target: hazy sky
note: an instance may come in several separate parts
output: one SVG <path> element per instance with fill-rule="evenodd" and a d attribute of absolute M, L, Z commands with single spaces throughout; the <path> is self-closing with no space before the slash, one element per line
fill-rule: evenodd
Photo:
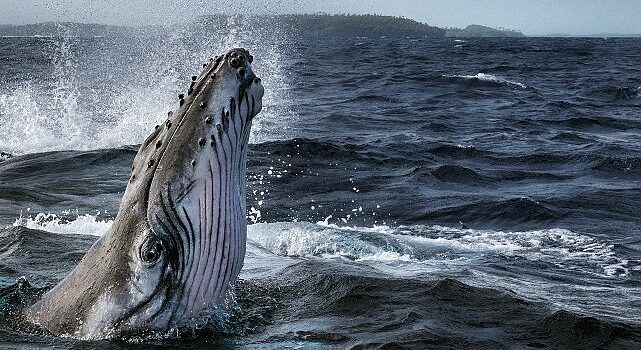
<path fill-rule="evenodd" d="M 57 0 L 0 0 L 0 24 L 20 24 L 47 21 L 72 21 L 132 25 L 156 24 L 166 22 L 186 21 L 203 14 L 226 12 L 283 13 L 315 12 L 342 13 L 373 13 L 403 16 L 433 25 L 463 27 L 469 24 L 477 24 L 518 29 L 530 35 L 557 33 L 579 34 L 610 33 L 641 33 L 641 0 L 405 0 L 244 0 Z"/>

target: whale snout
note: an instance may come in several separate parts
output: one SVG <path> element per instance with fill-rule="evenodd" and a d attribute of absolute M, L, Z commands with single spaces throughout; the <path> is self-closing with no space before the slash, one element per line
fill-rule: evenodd
<path fill-rule="evenodd" d="M 248 50 L 241 48 L 236 48 L 229 51 L 225 54 L 216 58 L 213 62 L 215 64 L 222 60 L 217 72 L 217 74 L 236 78 L 241 84 L 249 84 L 255 82 L 256 78 L 260 84 L 260 80 L 256 75 L 252 67 L 253 57 Z"/>
<path fill-rule="evenodd" d="M 254 85 L 260 89 L 260 97 L 262 97 L 263 92 L 260 78 L 256 76 L 252 66 L 254 57 L 246 50 L 241 48 L 230 50 L 225 57 L 228 68 L 235 72 L 237 78 L 243 86 L 250 88 Z"/>
<path fill-rule="evenodd" d="M 241 78 L 245 75 L 253 60 L 253 56 L 250 55 L 249 52 L 243 49 L 232 49 L 228 54 L 227 61 L 230 67 L 237 70 L 238 73 Z"/>
<path fill-rule="evenodd" d="M 241 101 L 244 98 L 252 99 L 251 104 L 253 110 L 248 111 L 250 120 L 262 110 L 262 98 L 264 94 L 264 90 L 261 78 L 257 76 L 252 65 L 254 58 L 249 51 L 243 48 L 233 48 L 223 55 L 210 59 L 210 62 L 204 65 L 205 69 L 203 73 L 198 77 L 193 77 L 192 87 L 204 86 L 203 91 L 209 91 L 214 93 L 206 93 L 205 103 L 201 103 L 201 108 L 205 108 L 205 104 L 210 107 L 220 103 L 219 99 L 225 100 L 231 98 L 237 102 Z M 216 119 L 215 112 L 213 111 L 212 121 Z M 250 101 L 245 101 L 249 104 Z"/>

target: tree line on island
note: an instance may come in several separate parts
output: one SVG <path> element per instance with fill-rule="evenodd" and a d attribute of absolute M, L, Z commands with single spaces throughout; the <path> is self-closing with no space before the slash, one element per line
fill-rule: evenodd
<path fill-rule="evenodd" d="M 471 25 L 465 28 L 440 28 L 403 17 L 370 14 L 364 15 L 358 15 L 342 14 L 338 15 L 322 14 L 305 14 L 301 15 L 287 15 L 279 16 L 279 20 L 293 28 L 297 29 L 303 34 L 321 37 L 328 36 L 344 36 L 377 37 L 383 36 L 392 37 L 521 37 L 525 35 L 517 30 L 497 29 L 479 25 Z"/>
<path fill-rule="evenodd" d="M 340 14 L 334 15 L 319 13 L 313 14 L 279 15 L 271 16 L 261 15 L 255 16 L 237 15 L 231 17 L 223 14 L 202 16 L 193 24 L 205 30 L 226 30 L 231 26 L 240 23 L 244 26 L 263 29 L 278 28 L 293 35 L 308 37 L 433 37 L 523 37 L 523 33 L 515 30 L 491 28 L 479 25 L 471 25 L 465 28 L 440 28 L 402 17 L 369 14 L 363 15 Z M 155 32 L 166 30 L 172 30 L 176 25 L 133 27 L 127 27 L 99 24 L 88 24 L 69 22 L 48 22 L 44 23 L 21 25 L 0 25 L 0 36 L 76 36 L 83 37 L 125 35 L 129 34 L 133 30 Z"/>

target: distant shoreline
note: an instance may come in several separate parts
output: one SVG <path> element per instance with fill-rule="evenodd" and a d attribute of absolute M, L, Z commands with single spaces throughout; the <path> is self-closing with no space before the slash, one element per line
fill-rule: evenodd
<path fill-rule="evenodd" d="M 269 16 L 265 15 L 228 15 L 219 14 L 203 16 L 191 23 L 178 23 L 161 25 L 133 26 L 71 22 L 45 22 L 29 24 L 0 24 L 0 37 L 53 37 L 64 36 L 87 37 L 100 37 L 116 35 L 127 35 L 132 31 L 146 32 L 155 32 L 159 30 L 170 30 L 176 27 L 194 25 L 211 27 L 214 31 L 228 29 L 229 25 L 227 19 L 233 17 L 249 22 L 254 26 L 269 28 L 283 27 L 298 35 L 306 37 L 419 37 L 442 38 L 446 37 L 457 38 L 512 38 L 533 37 L 550 38 L 554 37 L 579 38 L 640 38 L 641 34 L 602 33 L 579 35 L 561 33 L 526 35 L 518 30 L 491 27 L 475 24 L 462 28 L 445 27 L 441 28 L 402 17 L 375 15 L 359 15 L 299 14 L 289 14 Z"/>
<path fill-rule="evenodd" d="M 375 15 L 340 15 L 318 14 L 301 14 L 299 15 L 285 15 L 267 16 L 263 15 L 249 16 L 240 15 L 234 16 L 263 28 L 278 26 L 286 28 L 291 32 L 301 36 L 322 37 L 378 37 L 382 36 L 391 37 L 476 37 L 524 37 L 524 33 L 514 30 L 497 29 L 479 25 L 471 25 L 465 28 L 441 28 L 402 17 Z M 147 26 L 143 27 L 71 22 L 48 22 L 18 25 L 0 25 L 0 36 L 41 36 L 45 37 L 56 36 L 73 36 L 88 37 L 116 35 L 129 33 L 133 30 L 140 31 L 151 31 L 161 29 L 170 29 L 177 26 L 192 25 L 210 27 L 215 30 L 229 27 L 227 19 L 233 16 L 219 14 L 199 17 L 194 23 Z"/>

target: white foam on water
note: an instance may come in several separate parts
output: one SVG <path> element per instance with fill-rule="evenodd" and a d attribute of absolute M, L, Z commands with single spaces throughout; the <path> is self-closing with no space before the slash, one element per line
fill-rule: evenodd
<path fill-rule="evenodd" d="M 450 265 L 474 264 L 480 258 L 490 256 L 524 259 L 553 265 L 560 269 L 581 271 L 606 278 L 627 276 L 637 266 L 629 266 L 629 261 L 617 256 L 613 245 L 598 240 L 566 229 L 552 229 L 525 231 L 503 231 L 460 229 L 438 226 L 402 226 L 394 228 L 387 226 L 359 227 L 343 227 L 322 222 L 317 223 L 299 222 L 280 222 L 276 223 L 256 223 L 248 226 L 248 239 L 276 255 L 294 257 L 343 258 L 355 261 L 392 263 L 409 262 L 428 265 L 431 270 L 439 264 Z M 99 236 L 106 232 L 114 221 L 101 219 L 97 215 L 64 213 L 61 217 L 55 214 L 40 213 L 32 216 L 20 216 L 13 225 L 43 230 L 55 233 L 92 235 Z"/>
<path fill-rule="evenodd" d="M 20 217 L 14 222 L 13 226 L 22 226 L 32 229 L 36 229 L 61 234 L 79 234 L 86 235 L 101 236 L 106 233 L 113 223 L 113 220 L 99 220 L 97 216 L 88 214 L 78 215 L 73 219 L 66 219 L 55 214 L 40 213 L 34 216 Z"/>
<path fill-rule="evenodd" d="M 302 258 L 345 260 L 367 265 L 386 275 L 402 278 L 432 278 L 453 277 L 470 284 L 494 288 L 499 287 L 511 290 L 528 299 L 548 301 L 559 307 L 580 312 L 603 314 L 619 317 L 618 308 L 610 305 L 609 299 L 625 301 L 638 295 L 636 288 L 620 286 L 613 288 L 603 281 L 628 276 L 629 271 L 639 271 L 639 266 L 617 256 L 613 246 L 579 233 L 561 229 L 538 230 L 518 232 L 514 231 L 466 230 L 437 226 L 405 226 L 341 227 L 328 223 L 280 222 L 248 225 L 248 244 L 244 272 L 245 276 L 258 275 L 285 267 Z M 13 225 L 57 233 L 101 236 L 110 229 L 113 221 L 100 219 L 96 216 L 87 214 L 74 216 L 67 213 L 61 216 L 42 213 L 32 216 L 18 218 Z M 495 272 L 486 261 L 498 261 L 507 274 Z M 568 277 L 584 281 L 580 283 L 559 283 L 558 279 Z M 531 261 L 537 263 L 524 270 L 522 261 Z M 519 274 L 516 278 L 508 272 L 514 267 Z M 540 262 L 553 266 L 540 266 Z"/>
<path fill-rule="evenodd" d="M 484 256 L 495 255 L 551 264 L 560 268 L 586 271 L 606 277 L 627 276 L 630 272 L 627 260 L 619 258 L 614 251 L 614 246 L 584 235 L 563 229 L 554 229 L 523 231 L 462 230 L 438 226 L 403 226 L 396 228 L 385 226 L 363 227 L 342 227 L 322 222 L 316 224 L 304 223 L 276 223 L 251 225 L 247 236 L 263 247 L 279 255 L 299 257 L 309 256 L 330 257 L 341 257 L 361 261 L 398 261 L 424 263 L 444 262 L 445 263 L 467 261 L 471 263 Z"/>
<path fill-rule="evenodd" d="M 482 73 L 478 73 L 475 75 L 442 75 L 443 77 L 464 79 L 465 80 L 476 80 L 490 82 L 510 86 L 517 87 L 523 89 L 527 89 L 528 87 L 527 85 L 517 82 L 511 81 L 505 78 L 496 76 L 490 74 Z"/>
<path fill-rule="evenodd" d="M 401 254 L 394 252 L 385 251 L 381 250 L 381 251 L 370 255 L 366 255 L 359 258 L 355 260 L 361 262 L 369 261 L 390 262 L 409 262 L 413 261 L 411 255 L 407 254 Z"/>
<path fill-rule="evenodd" d="M 379 258 L 387 261 L 396 260 L 410 261 L 410 256 L 402 252 L 388 250 L 371 242 L 357 239 L 349 235 L 337 234 L 337 229 L 303 222 L 298 223 L 280 223 L 266 224 L 262 223 L 251 225 L 248 229 L 248 237 L 262 247 L 278 255 L 296 257 L 315 256 L 329 258 L 341 257 L 356 260 L 375 260 Z"/>

